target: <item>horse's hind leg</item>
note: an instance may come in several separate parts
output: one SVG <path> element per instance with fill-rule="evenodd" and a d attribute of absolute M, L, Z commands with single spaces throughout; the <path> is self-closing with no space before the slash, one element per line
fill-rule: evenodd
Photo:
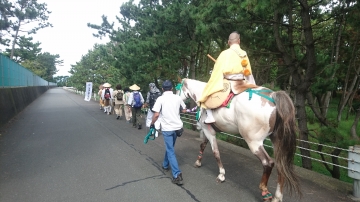
<path fill-rule="evenodd" d="M 274 167 L 274 163 L 273 161 L 264 148 L 263 145 L 262 145 L 255 149 L 256 148 L 251 148 L 251 146 L 249 145 L 252 152 L 258 157 L 261 162 L 263 166 L 263 172 L 261 180 L 259 187 L 260 188 L 262 192 L 262 196 L 264 201 L 269 201 L 272 199 L 272 195 L 268 190 L 267 184 L 273 168 Z"/>
<path fill-rule="evenodd" d="M 206 147 L 208 142 L 210 141 L 204 136 L 203 139 L 203 141 L 200 145 L 200 150 L 196 161 L 194 165 L 194 167 L 199 168 L 197 167 L 201 167 L 201 162 L 203 153 Z"/>

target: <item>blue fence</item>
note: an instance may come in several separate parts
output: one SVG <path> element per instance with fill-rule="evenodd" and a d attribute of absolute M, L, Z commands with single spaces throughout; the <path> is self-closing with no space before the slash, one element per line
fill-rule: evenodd
<path fill-rule="evenodd" d="M 7 87 L 17 87 L 38 86 L 55 86 L 58 84 L 51 82 L 49 82 L 43 79 L 34 73 L 15 62 L 11 60 L 7 57 L 2 54 L 0 54 L 0 87 L 4 88 Z"/>

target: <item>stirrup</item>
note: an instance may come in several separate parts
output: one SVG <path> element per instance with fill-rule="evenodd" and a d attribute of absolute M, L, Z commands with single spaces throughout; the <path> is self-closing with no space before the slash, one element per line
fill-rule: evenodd
<path fill-rule="evenodd" d="M 216 122 L 215 121 L 214 116 L 213 118 L 212 111 L 208 109 L 205 111 L 207 111 L 207 115 L 205 121 L 204 119 L 204 123 L 209 124 Z"/>
<path fill-rule="evenodd" d="M 214 119 L 210 119 L 206 118 L 204 121 L 205 124 L 208 124 L 215 123 L 215 120 Z"/>

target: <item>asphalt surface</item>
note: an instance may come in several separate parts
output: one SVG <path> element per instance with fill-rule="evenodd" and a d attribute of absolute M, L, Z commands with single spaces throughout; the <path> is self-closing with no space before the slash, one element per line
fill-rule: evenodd
<path fill-rule="evenodd" d="M 146 134 L 146 129 L 137 130 L 123 120 L 116 120 L 114 115 L 107 115 L 99 109 L 98 102 L 93 101 L 85 102 L 83 96 L 72 93 L 61 88 L 54 88 L 49 90 L 32 103 L 5 127 L 1 128 L 0 141 L 0 202 L 89 202 L 136 201 L 170 201 L 174 202 L 201 201 L 208 202 L 217 201 L 262 202 L 261 194 L 258 187 L 262 172 L 262 167 L 259 161 L 247 150 L 220 141 L 221 157 L 226 170 L 226 182 L 217 184 L 218 169 L 209 144 L 205 151 L 201 168 L 194 168 L 193 165 L 197 158 L 200 142 L 198 133 L 186 130 L 178 140 L 175 147 L 180 168 L 183 174 L 184 186 L 178 186 L 171 183 L 171 172 L 164 172 L 161 168 L 164 152 L 163 140 L 161 136 L 144 144 L 143 140 Z M 329 202 L 352 201 L 348 196 L 347 190 L 351 185 L 300 169 L 296 169 L 300 177 L 303 195 L 301 199 L 291 196 L 285 191 L 284 201 L 300 201 Z M 276 188 L 276 171 L 274 170 L 269 181 L 269 189 L 273 194 Z"/>

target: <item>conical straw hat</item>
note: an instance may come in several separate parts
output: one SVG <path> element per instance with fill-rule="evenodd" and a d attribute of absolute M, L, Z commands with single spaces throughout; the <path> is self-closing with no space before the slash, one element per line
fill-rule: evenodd
<path fill-rule="evenodd" d="M 108 88 L 112 87 L 111 86 L 111 84 L 107 83 L 103 84 L 103 87 Z"/>
<path fill-rule="evenodd" d="M 134 90 L 135 91 L 140 90 L 140 87 L 135 84 L 129 87 L 130 90 Z"/>

